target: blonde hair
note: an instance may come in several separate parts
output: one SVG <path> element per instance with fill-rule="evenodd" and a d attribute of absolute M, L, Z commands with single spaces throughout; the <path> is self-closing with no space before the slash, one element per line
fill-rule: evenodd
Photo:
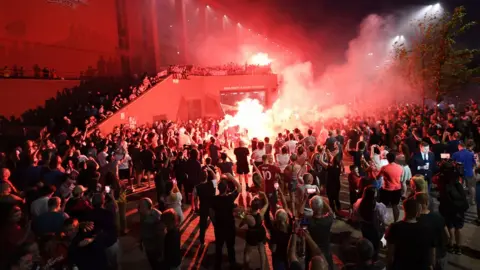
<path fill-rule="evenodd" d="M 411 178 L 411 182 L 413 182 L 415 189 L 414 191 L 417 192 L 421 192 L 426 193 L 428 188 L 428 185 L 423 175 L 419 175 L 417 174 Z"/>
<path fill-rule="evenodd" d="M 418 205 L 429 205 L 429 195 L 427 193 L 421 192 L 419 192 L 415 194 L 414 197 L 415 200 Z"/>

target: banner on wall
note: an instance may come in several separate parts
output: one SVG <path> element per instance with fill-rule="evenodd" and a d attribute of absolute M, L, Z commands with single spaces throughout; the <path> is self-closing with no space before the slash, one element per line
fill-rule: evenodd
<path fill-rule="evenodd" d="M 137 122 L 135 117 L 130 116 L 128 120 L 129 120 L 129 128 L 131 129 L 135 129 L 136 127 L 136 122 Z"/>
<path fill-rule="evenodd" d="M 74 9 L 80 5 L 87 5 L 88 0 L 47 0 L 48 3 L 57 4 L 64 6 L 69 7 Z"/>
<path fill-rule="evenodd" d="M 223 90 L 244 90 L 261 89 L 265 89 L 265 86 L 260 85 L 256 86 L 250 86 L 246 85 L 248 86 L 228 86 L 223 88 Z"/>

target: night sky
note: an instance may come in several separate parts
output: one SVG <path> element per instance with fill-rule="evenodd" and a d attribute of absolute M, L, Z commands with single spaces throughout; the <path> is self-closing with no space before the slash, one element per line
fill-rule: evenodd
<path fill-rule="evenodd" d="M 232 17 L 247 24 L 258 32 L 277 40 L 288 48 L 293 46 L 293 51 L 308 51 L 307 58 L 321 54 L 323 59 L 329 59 L 325 62 L 337 62 L 342 61 L 342 56 L 348 47 L 348 41 L 356 37 L 359 25 L 366 16 L 373 13 L 381 15 L 401 15 L 413 10 L 417 10 L 423 6 L 438 3 L 434 1 L 416 0 L 342 0 L 338 1 L 332 0 L 213 0 L 205 2 L 220 5 Z M 448 0 L 440 2 L 444 9 L 451 10 L 455 7 L 462 5 L 466 7 L 468 15 L 468 20 L 474 20 L 480 22 L 480 1 L 474 0 Z M 465 36 L 458 41 L 468 46 L 480 48 L 480 25 L 478 25 Z M 328 55 L 322 55 L 322 52 L 328 52 Z"/>

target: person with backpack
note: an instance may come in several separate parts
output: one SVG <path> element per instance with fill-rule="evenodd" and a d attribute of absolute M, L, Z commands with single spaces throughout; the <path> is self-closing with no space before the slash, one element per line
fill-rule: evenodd
<path fill-rule="evenodd" d="M 465 212 L 469 209 L 469 204 L 463 186 L 460 182 L 460 176 L 455 164 L 451 162 L 445 162 L 440 169 L 439 186 L 440 193 L 439 200 L 440 204 L 439 209 L 440 214 L 444 217 L 446 226 L 448 227 L 449 237 L 448 252 L 460 255 L 462 254 L 461 245 L 461 229 L 463 228 L 465 219 Z M 455 239 L 455 244 L 453 244 L 453 239 Z"/>

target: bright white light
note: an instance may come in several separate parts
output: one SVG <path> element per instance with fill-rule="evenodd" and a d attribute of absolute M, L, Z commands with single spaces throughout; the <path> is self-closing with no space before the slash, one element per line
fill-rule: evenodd
<path fill-rule="evenodd" d="M 368 53 L 368 56 L 373 56 L 373 53 Z"/>
<path fill-rule="evenodd" d="M 241 26 L 241 24 L 239 23 L 237 23 L 237 26 Z"/>
<path fill-rule="evenodd" d="M 227 15 L 224 15 L 224 18 L 227 18 Z"/>
<path fill-rule="evenodd" d="M 178 50 L 177 52 L 178 56 L 180 53 Z"/>
<path fill-rule="evenodd" d="M 403 41 L 404 37 L 402 34 L 400 37 Z"/>
<path fill-rule="evenodd" d="M 209 5 L 206 5 L 206 8 L 209 9 L 210 8 Z"/>
<path fill-rule="evenodd" d="M 441 6 L 440 2 L 439 4 L 438 2 L 436 5 L 435 3 L 435 8 L 440 8 Z"/>
<path fill-rule="evenodd" d="M 174 26 L 172 25 L 168 26 L 171 28 Z"/>
<path fill-rule="evenodd" d="M 254 55 L 249 58 L 248 63 L 254 65 L 265 66 L 269 65 L 272 61 L 273 60 L 269 58 L 268 54 L 264 53 L 258 53 Z"/>

